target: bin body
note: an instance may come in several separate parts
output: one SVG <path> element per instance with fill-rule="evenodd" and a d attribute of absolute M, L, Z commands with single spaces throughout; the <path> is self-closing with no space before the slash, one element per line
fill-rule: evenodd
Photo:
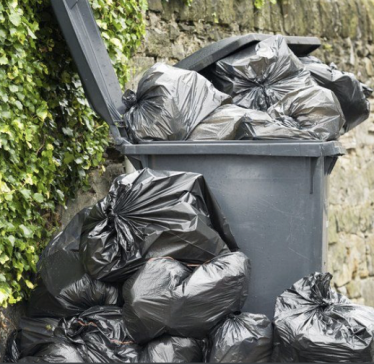
<path fill-rule="evenodd" d="M 328 176 L 334 166 L 337 156 L 345 152 L 338 142 L 320 143 L 271 143 L 265 142 L 185 143 L 155 143 L 126 147 L 125 153 L 136 169 L 147 167 L 162 170 L 190 171 L 203 174 L 220 205 L 241 250 L 250 257 L 252 270 L 248 297 L 243 312 L 262 313 L 272 318 L 274 314 L 274 306 L 276 297 L 302 277 L 316 271 L 324 271 L 326 267 L 328 187 Z"/>

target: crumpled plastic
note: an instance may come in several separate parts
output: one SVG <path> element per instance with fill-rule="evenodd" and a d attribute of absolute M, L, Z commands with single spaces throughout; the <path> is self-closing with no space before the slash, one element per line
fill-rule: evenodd
<path fill-rule="evenodd" d="M 339 101 L 346 120 L 344 127 L 344 133 L 352 129 L 367 119 L 370 114 L 370 103 L 367 98 L 370 96 L 373 90 L 358 81 L 354 74 L 340 71 L 334 63 L 328 65 L 323 63 L 317 58 L 313 56 L 309 56 L 305 57 L 300 57 L 301 61 L 310 72 L 318 84 L 323 87 L 333 91 Z"/>
<path fill-rule="evenodd" d="M 273 334 L 272 323 L 265 315 L 259 314 L 242 313 L 237 315 L 232 314 L 222 323 L 217 326 L 210 335 L 210 340 L 211 348 L 208 362 L 219 363 L 256 363 L 271 362 L 273 347 Z"/>
<path fill-rule="evenodd" d="M 316 84 L 309 72 L 289 48 L 284 37 L 277 35 L 268 38 L 255 45 L 239 51 L 217 62 L 209 71 L 209 78 L 217 89 L 232 96 L 234 104 L 245 108 L 254 109 L 265 111 L 271 106 L 284 97 L 287 93 Z"/>
<path fill-rule="evenodd" d="M 250 271 L 249 259 L 240 251 L 219 256 L 193 270 L 189 267 L 173 259 L 163 258 L 150 260 L 136 273 L 125 282 L 123 288 L 123 296 L 125 303 L 123 313 L 127 330 L 131 338 L 137 343 L 142 344 L 164 334 L 201 339 L 224 317 L 229 314 L 240 310 L 244 304 L 248 294 L 248 287 Z"/>
<path fill-rule="evenodd" d="M 141 350 L 139 346 L 135 344 L 128 338 L 123 319 L 122 308 L 111 306 L 97 306 L 91 308 L 80 315 L 71 319 L 63 319 L 55 331 L 55 335 L 72 343 L 77 349 L 82 357 L 88 362 L 97 363 L 106 362 L 134 363 L 139 362 L 139 357 Z"/>
<path fill-rule="evenodd" d="M 205 362 L 205 356 L 204 352 L 206 349 L 206 344 L 201 340 L 189 338 L 176 337 L 165 335 L 152 341 L 145 346 L 140 357 L 140 363 L 192 363 Z"/>
<path fill-rule="evenodd" d="M 293 286 L 278 297 L 276 301 L 274 325 L 274 360 L 285 362 L 373 362 L 374 344 L 374 309 L 370 307 L 354 304 L 350 300 L 334 291 L 330 286 L 331 274 L 327 273 L 314 273 L 296 282 Z"/>
<path fill-rule="evenodd" d="M 148 168 L 131 174 L 119 176 L 113 183 L 107 197 L 93 207 L 91 212 L 85 223 L 80 249 L 82 261 L 86 270 L 92 277 L 107 281 L 123 281 L 138 269 L 150 258 L 168 256 L 189 263 L 202 263 L 219 255 L 230 251 L 226 244 L 234 251 L 238 248 L 227 223 L 217 203 L 208 188 L 202 175 L 188 172 L 156 171 Z"/>
<path fill-rule="evenodd" d="M 252 109 L 247 109 L 234 105 L 225 105 L 220 107 L 198 125 L 192 133 L 189 140 L 270 140 L 283 139 L 306 140 L 319 140 L 317 135 L 312 132 L 300 129 L 297 121 L 291 119 L 285 121 L 273 119 L 265 112 Z"/>
<path fill-rule="evenodd" d="M 344 115 L 340 106 L 339 102 L 333 92 L 319 86 L 313 86 L 294 91 L 289 93 L 268 109 L 268 113 L 272 118 L 280 121 L 284 124 L 287 122 L 296 123 L 299 129 L 315 134 L 320 140 L 324 141 L 335 140 L 339 138 L 341 129 L 345 123 Z"/>
<path fill-rule="evenodd" d="M 51 338 L 38 343 L 36 343 L 26 350 L 23 354 L 18 363 L 41 363 L 45 362 L 54 363 L 84 363 L 85 361 L 81 356 L 75 346 L 57 338 Z"/>
<path fill-rule="evenodd" d="M 90 211 L 89 209 L 84 209 L 73 218 L 62 233 L 56 236 L 48 245 L 44 251 L 38 266 L 37 288 L 31 293 L 31 295 L 26 314 L 30 317 L 49 317 L 62 318 L 76 315 L 93 306 L 98 305 L 112 305 L 121 304 L 121 298 L 119 294 L 118 286 L 113 285 L 101 282 L 93 279 L 85 272 L 79 256 L 79 242 L 83 224 Z"/>
<path fill-rule="evenodd" d="M 140 81 L 136 94 L 129 90 L 125 92 L 123 99 L 126 109 L 123 119 L 132 143 L 149 140 L 163 141 L 168 140 L 183 140 L 187 139 L 191 131 L 207 116 L 218 107 L 226 103 L 231 103 L 231 97 L 215 89 L 209 81 L 194 71 L 184 70 L 161 63 L 157 63 L 148 70 Z"/>

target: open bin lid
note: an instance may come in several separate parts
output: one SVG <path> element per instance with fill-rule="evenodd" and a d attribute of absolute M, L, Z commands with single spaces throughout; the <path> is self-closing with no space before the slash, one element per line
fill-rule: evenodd
<path fill-rule="evenodd" d="M 264 40 L 272 35 L 252 33 L 242 36 L 236 36 L 224 39 L 209 45 L 199 50 L 175 65 L 176 67 L 188 70 L 192 70 L 197 72 L 201 72 L 206 68 L 223 58 L 224 58 L 237 51 L 240 50 Z M 321 43 L 319 39 L 315 37 L 306 37 L 288 36 L 283 38 L 285 38 L 288 45 L 293 52 L 298 56 L 306 56 L 321 46 Z"/>

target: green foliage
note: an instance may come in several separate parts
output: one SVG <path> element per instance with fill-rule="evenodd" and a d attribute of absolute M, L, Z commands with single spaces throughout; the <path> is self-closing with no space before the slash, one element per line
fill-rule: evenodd
<path fill-rule="evenodd" d="M 275 5 L 277 2 L 277 0 L 254 0 L 254 4 L 255 8 L 260 9 L 262 9 L 264 6 L 266 2 L 267 1 L 271 2 L 270 3 Z"/>
<path fill-rule="evenodd" d="M 108 140 L 108 127 L 94 115 L 87 102 L 70 56 L 52 13 L 48 0 L 1 0 L 0 5 L 0 220 L 0 307 L 22 300 L 33 287 L 31 280 L 41 250 L 55 229 L 57 217 L 55 209 L 58 204 L 64 204 L 67 197 L 87 182 L 87 170 L 101 166 L 102 156 Z M 146 0 L 90 0 L 120 80 L 123 85 L 128 77 L 127 60 L 139 45 L 145 30 L 142 12 L 146 9 Z"/>

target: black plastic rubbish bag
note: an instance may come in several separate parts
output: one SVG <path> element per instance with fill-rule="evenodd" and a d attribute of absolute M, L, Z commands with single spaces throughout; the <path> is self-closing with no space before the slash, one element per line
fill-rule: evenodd
<path fill-rule="evenodd" d="M 65 319 L 61 320 L 59 327 L 55 330 L 55 335 L 64 339 L 74 344 L 80 354 L 86 361 L 94 363 L 103 362 L 107 363 L 111 362 L 130 363 L 139 362 L 139 356 L 141 351 L 140 347 L 129 340 L 123 320 L 122 308 L 111 306 L 95 306 L 80 315 L 69 320 Z"/>
<path fill-rule="evenodd" d="M 242 252 L 234 252 L 217 257 L 193 270 L 189 267 L 173 259 L 163 258 L 148 261 L 141 269 L 126 281 L 123 287 L 124 309 L 124 320 L 130 337 L 136 342 L 142 344 L 164 334 L 201 339 L 225 316 L 242 308 L 248 294 L 248 285 L 250 270 L 249 260 Z"/>
<path fill-rule="evenodd" d="M 64 231 L 55 237 L 48 245 L 44 251 L 38 266 L 38 270 L 37 285 L 36 289 L 32 292 L 28 306 L 28 316 L 33 317 L 55 317 L 59 318 L 72 316 L 76 315 L 93 306 L 98 305 L 112 305 L 121 304 L 119 292 L 117 286 L 101 282 L 93 279 L 85 272 L 79 256 L 79 244 L 83 223 L 89 212 L 89 209 L 84 209 L 73 218 Z"/>
<path fill-rule="evenodd" d="M 374 362 L 374 308 L 351 303 L 347 298 L 335 292 L 330 286 L 332 276 L 328 273 L 315 273 L 298 281 L 289 289 L 277 298 L 275 309 L 274 330 L 274 360 L 285 362 Z"/>
<path fill-rule="evenodd" d="M 208 188 L 202 175 L 194 173 L 165 171 L 154 171 L 149 168 L 126 175 L 122 175 L 114 181 L 107 197 L 94 206 L 85 224 L 81 245 L 81 257 L 87 272 L 97 279 L 108 281 L 123 281 L 150 258 L 168 256 L 189 263 L 202 263 L 220 254 L 229 252 L 226 242 L 232 250 L 236 250 L 237 246 L 226 221 L 217 203 Z"/>
<path fill-rule="evenodd" d="M 242 313 L 237 315 L 233 314 L 228 317 L 224 322 L 216 327 L 212 332 L 210 336 L 210 340 L 211 348 L 208 362 L 221 363 L 256 363 L 271 362 L 273 347 L 273 330 L 271 321 L 265 315 L 259 314 Z"/>
<path fill-rule="evenodd" d="M 346 132 L 352 129 L 367 119 L 370 114 L 370 104 L 367 98 L 370 96 L 373 90 L 358 81 L 356 77 L 351 73 L 343 72 L 337 69 L 336 65 L 332 63 L 329 65 L 323 63 L 317 58 L 313 56 L 309 56 L 305 57 L 301 57 L 300 60 L 310 72 L 319 85 L 332 91 L 333 91 L 339 101 L 346 120 L 344 127 L 344 131 Z"/>
<path fill-rule="evenodd" d="M 22 353 L 36 343 L 53 337 L 55 329 L 59 323 L 59 319 L 49 318 L 33 318 L 23 317 L 20 321 L 18 328 L 8 339 L 5 361 L 15 363 Z"/>
<path fill-rule="evenodd" d="M 42 362 L 55 363 L 84 363 L 85 361 L 80 354 L 74 345 L 66 342 L 58 338 L 50 338 L 50 339 L 41 341 L 40 343 L 36 343 L 31 347 L 21 354 L 21 359 L 17 362 L 22 363 L 38 363 Z"/>
<path fill-rule="evenodd" d="M 281 99 L 288 93 L 305 87 L 314 85 L 315 82 L 310 74 L 301 62 L 288 47 L 285 39 L 281 35 L 276 35 L 260 42 L 258 44 L 239 51 L 219 61 L 208 70 L 207 76 L 219 90 L 233 96 L 233 103 L 245 108 L 254 109 L 265 111 L 272 105 Z"/>
<path fill-rule="evenodd" d="M 205 362 L 205 356 L 206 344 L 202 340 L 164 335 L 148 343 L 144 348 L 140 357 L 140 363 L 192 363 Z"/>
<path fill-rule="evenodd" d="M 299 129 L 315 134 L 321 141 L 335 140 L 339 138 L 341 129 L 345 123 L 345 119 L 339 103 L 333 92 L 319 86 L 313 86 L 289 93 L 270 108 L 268 110 L 269 115 L 274 119 L 279 120 L 284 124 L 288 121 L 297 123 Z"/>
<path fill-rule="evenodd" d="M 199 124 L 192 133 L 189 140 L 259 140 L 282 139 L 309 140 L 318 140 L 318 136 L 312 132 L 301 130 L 297 122 L 293 120 L 282 121 L 273 119 L 265 112 L 252 109 L 247 109 L 234 105 L 225 105 L 219 108 Z"/>
<path fill-rule="evenodd" d="M 202 76 L 193 71 L 189 71 L 166 65 L 161 63 L 157 63 L 147 71 L 140 81 L 136 94 L 130 90 L 126 91 L 123 99 L 126 109 L 124 116 L 124 123 L 133 142 L 137 142 L 145 140 L 185 140 L 193 129 L 207 116 L 218 107 L 226 103 L 231 103 L 231 97 L 215 89 L 211 83 Z"/>

